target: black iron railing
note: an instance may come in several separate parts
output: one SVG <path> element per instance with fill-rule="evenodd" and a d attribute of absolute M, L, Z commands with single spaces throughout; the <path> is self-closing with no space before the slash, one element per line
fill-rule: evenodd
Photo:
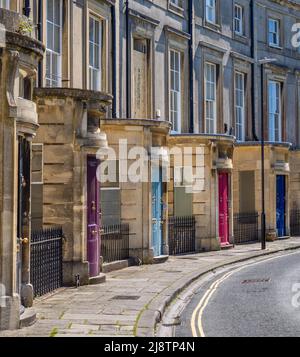
<path fill-rule="evenodd" d="M 291 236 L 300 236 L 300 209 L 292 209 L 290 213 L 290 232 Z"/>
<path fill-rule="evenodd" d="M 30 272 L 31 284 L 33 285 L 35 297 L 42 296 L 61 287 L 63 283 L 63 271 L 62 264 L 63 256 L 62 258 L 63 250 L 63 233 L 62 228 L 51 228 L 32 232 L 31 237 L 31 242 L 30 246 L 31 250 L 30 257 Z"/>
<path fill-rule="evenodd" d="M 101 237 L 101 254 L 105 263 L 128 259 L 129 257 L 129 224 L 120 224 L 118 225 L 103 226 L 103 231 Z"/>
<path fill-rule="evenodd" d="M 169 255 L 176 255 L 195 252 L 196 248 L 195 237 L 195 227 L 196 225 L 195 221 L 195 217 L 191 216 L 192 217 L 169 217 Z"/>
<path fill-rule="evenodd" d="M 260 240 L 259 227 L 259 216 L 257 212 L 253 213 L 244 214 L 246 213 L 234 214 L 234 236 L 235 244 L 241 244 L 246 243 L 257 242 Z"/>

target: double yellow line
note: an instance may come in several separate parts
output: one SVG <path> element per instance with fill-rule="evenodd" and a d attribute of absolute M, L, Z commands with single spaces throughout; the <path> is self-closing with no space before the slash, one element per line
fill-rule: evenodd
<path fill-rule="evenodd" d="M 216 291 L 220 284 L 222 283 L 232 275 L 248 267 L 255 265 L 282 258 L 288 255 L 295 255 L 300 253 L 298 251 L 293 253 L 285 254 L 278 256 L 273 257 L 256 262 L 245 265 L 237 269 L 235 269 L 227 273 L 213 283 L 211 285 L 202 298 L 196 308 L 193 312 L 191 320 L 191 328 L 193 337 L 206 337 L 204 332 L 202 322 L 203 313 L 213 295 Z"/>
<path fill-rule="evenodd" d="M 193 312 L 191 320 L 191 325 L 192 333 L 193 337 L 205 337 L 205 334 L 203 329 L 202 320 L 203 313 L 209 301 L 217 289 L 219 285 L 227 279 L 233 274 L 244 268 L 245 267 L 242 267 L 238 269 L 227 273 L 213 283 L 206 292 Z"/>

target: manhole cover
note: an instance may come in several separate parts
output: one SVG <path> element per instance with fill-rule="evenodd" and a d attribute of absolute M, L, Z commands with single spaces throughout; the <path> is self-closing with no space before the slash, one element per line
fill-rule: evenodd
<path fill-rule="evenodd" d="M 198 260 L 198 258 L 187 257 L 184 257 L 180 259 L 187 260 Z"/>
<path fill-rule="evenodd" d="M 268 279 L 249 279 L 242 281 L 242 284 L 249 284 L 262 283 L 266 283 L 270 282 L 270 278 L 266 278 Z"/>
<path fill-rule="evenodd" d="M 139 296 L 131 296 L 121 295 L 119 296 L 115 296 L 110 300 L 137 300 L 141 297 Z"/>
<path fill-rule="evenodd" d="M 182 273 L 182 271 L 167 271 L 163 270 L 160 272 L 166 273 L 175 274 Z"/>

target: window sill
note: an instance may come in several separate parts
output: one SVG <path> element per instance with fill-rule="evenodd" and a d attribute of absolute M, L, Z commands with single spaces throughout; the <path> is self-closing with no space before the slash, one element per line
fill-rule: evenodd
<path fill-rule="evenodd" d="M 268 46 L 272 49 L 279 50 L 283 50 L 283 47 L 277 45 L 271 44 L 269 42 Z"/>
<path fill-rule="evenodd" d="M 212 23 L 206 20 L 205 21 L 203 26 L 208 29 L 211 30 L 216 31 L 214 32 L 220 33 L 222 29 L 220 24 L 218 24 Z"/>
<path fill-rule="evenodd" d="M 172 13 L 176 14 L 176 15 L 184 18 L 184 9 L 171 3 L 172 2 L 169 2 L 168 7 L 168 11 L 170 11 Z"/>
<path fill-rule="evenodd" d="M 234 35 L 233 36 L 234 40 L 241 42 L 241 43 L 246 44 L 248 45 L 250 41 L 248 37 L 247 37 L 243 34 L 239 34 L 235 32 L 233 32 Z"/>

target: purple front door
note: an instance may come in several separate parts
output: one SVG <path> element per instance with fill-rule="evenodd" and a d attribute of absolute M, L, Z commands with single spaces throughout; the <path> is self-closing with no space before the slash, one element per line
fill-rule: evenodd
<path fill-rule="evenodd" d="M 221 242 L 220 242 L 222 246 L 230 244 L 229 243 L 229 212 L 228 197 L 229 189 L 228 185 L 229 181 L 229 177 L 227 173 L 219 173 L 219 234 Z"/>
<path fill-rule="evenodd" d="M 98 276 L 100 272 L 99 268 L 100 252 L 100 187 L 99 182 L 96 175 L 97 169 L 99 162 L 94 156 L 89 156 L 87 160 L 87 257 L 89 264 L 89 271 L 90 277 Z"/>

